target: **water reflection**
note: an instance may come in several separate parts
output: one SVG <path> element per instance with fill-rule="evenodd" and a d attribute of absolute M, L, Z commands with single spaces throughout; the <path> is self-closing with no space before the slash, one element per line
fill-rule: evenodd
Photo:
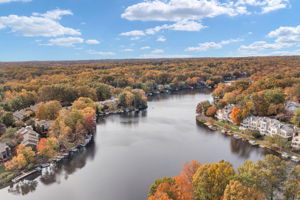
<path fill-rule="evenodd" d="M 8 192 L 17 195 L 26 195 L 31 192 L 35 191 L 39 183 L 44 185 L 59 184 L 61 183 L 61 179 L 67 180 L 69 176 L 73 174 L 78 170 L 84 168 L 88 160 L 90 161 L 94 160 L 96 151 L 96 146 L 93 140 L 88 146 L 81 149 L 75 154 L 70 156 L 70 158 L 64 160 L 60 163 L 52 164 L 48 167 L 42 169 L 41 173 L 37 173 L 30 176 L 24 180 L 12 185 L 8 188 Z"/>
<path fill-rule="evenodd" d="M 39 183 L 35 180 L 26 180 L 22 181 L 16 184 L 11 186 L 8 188 L 8 192 L 13 194 L 16 195 L 26 195 L 31 192 L 35 191 L 38 184 Z"/>

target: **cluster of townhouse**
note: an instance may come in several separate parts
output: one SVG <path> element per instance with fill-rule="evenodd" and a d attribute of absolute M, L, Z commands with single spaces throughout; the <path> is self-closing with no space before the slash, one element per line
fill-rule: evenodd
<path fill-rule="evenodd" d="M 35 150 L 36 150 L 36 147 L 39 141 L 39 134 L 33 130 L 32 126 L 27 126 L 18 130 L 16 133 L 18 135 L 22 138 L 21 144 L 30 147 Z M 0 142 L 0 162 L 4 162 L 11 158 L 12 154 L 11 149 L 7 144 L 7 142 Z"/>
<path fill-rule="evenodd" d="M 15 121 L 23 121 L 30 116 L 27 115 L 29 114 L 27 113 L 31 111 L 34 112 L 36 111 L 36 105 L 32 105 L 32 106 L 16 111 L 13 113 L 13 117 Z"/>
<path fill-rule="evenodd" d="M 278 135 L 284 138 L 288 139 L 292 139 L 292 147 L 295 149 L 300 150 L 300 129 L 294 126 L 289 124 L 285 124 L 276 119 L 274 119 L 269 117 L 247 116 L 240 125 L 240 129 L 243 130 L 255 130 L 260 132 L 260 134 L 265 135 L 271 136 Z M 235 105 L 229 105 L 222 109 L 219 109 L 216 114 L 216 118 L 221 121 L 225 121 L 233 123 L 232 120 L 232 110 Z M 296 109 L 300 107 L 300 105 L 290 102 L 286 105 L 286 107 L 287 111 L 291 112 L 296 110 Z"/>

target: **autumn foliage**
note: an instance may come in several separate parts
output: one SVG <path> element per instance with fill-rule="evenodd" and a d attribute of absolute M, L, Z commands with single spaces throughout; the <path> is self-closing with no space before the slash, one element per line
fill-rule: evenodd
<path fill-rule="evenodd" d="M 37 146 L 38 154 L 43 157 L 47 159 L 51 158 L 55 156 L 57 152 L 57 150 L 59 146 L 58 140 L 55 138 L 50 137 L 48 138 L 44 138 L 40 139 L 40 140 Z"/>
<path fill-rule="evenodd" d="M 35 153 L 32 149 L 31 147 L 26 147 L 25 145 L 21 144 L 17 146 L 16 152 L 16 156 L 14 156 L 12 160 L 5 163 L 5 165 L 4 165 L 6 170 L 14 170 L 21 169 L 25 168 L 28 164 L 33 163 L 35 157 Z"/>
<path fill-rule="evenodd" d="M 264 160 L 261 160 L 255 163 L 251 161 L 247 161 L 235 171 L 230 163 L 225 161 L 221 161 L 217 163 L 210 163 L 202 165 L 196 161 L 192 161 L 185 164 L 179 175 L 175 177 L 166 177 L 157 179 L 150 187 L 148 195 L 149 200 L 163 199 L 170 200 L 241 200 L 254 200 L 277 199 L 277 195 L 283 197 L 288 200 L 291 199 L 295 200 L 299 197 L 300 185 L 299 177 L 300 177 L 300 166 L 293 166 L 277 157 L 272 155 L 267 155 Z"/>
<path fill-rule="evenodd" d="M 260 192 L 255 189 L 250 187 L 246 187 L 242 185 L 239 181 L 232 180 L 226 187 L 224 194 L 224 198 L 223 196 L 222 200 L 265 200 L 265 196 Z"/>
<path fill-rule="evenodd" d="M 240 123 L 240 120 L 238 114 L 239 116 L 240 109 L 236 106 L 234 107 L 233 107 L 232 111 L 232 115 L 231 115 L 233 123 L 238 124 Z"/>

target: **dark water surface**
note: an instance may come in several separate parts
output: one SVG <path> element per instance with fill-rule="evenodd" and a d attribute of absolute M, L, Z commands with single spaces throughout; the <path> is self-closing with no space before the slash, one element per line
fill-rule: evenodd
<path fill-rule="evenodd" d="M 149 185 L 157 178 L 165 176 L 174 176 L 178 174 L 185 161 L 196 160 L 202 163 L 211 162 L 217 162 L 223 159 L 231 162 L 236 167 L 248 159 L 255 161 L 262 158 L 265 153 L 262 149 L 252 147 L 247 143 L 224 136 L 217 132 L 212 132 L 196 124 L 194 111 L 198 101 L 211 100 L 211 95 L 192 91 L 177 94 L 158 96 L 150 100 L 148 110 L 143 112 L 124 115 L 113 115 L 99 121 L 97 128 L 97 135 L 94 143 L 79 153 L 71 160 L 66 162 L 59 168 L 49 172 L 49 174 L 35 179 L 20 187 L 10 187 L 0 190 L 0 200 L 7 200 L 70 200 L 141 200 L 146 199 Z"/>

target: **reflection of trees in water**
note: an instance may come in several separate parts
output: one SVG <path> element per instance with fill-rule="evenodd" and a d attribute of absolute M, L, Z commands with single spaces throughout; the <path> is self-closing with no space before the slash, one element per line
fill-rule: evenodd
<path fill-rule="evenodd" d="M 177 91 L 177 92 L 168 93 L 164 93 L 148 97 L 148 100 L 154 102 L 162 100 L 165 100 L 174 98 L 178 99 L 183 98 L 185 98 L 185 95 L 198 95 L 199 93 L 203 94 L 207 94 L 207 95 L 211 94 L 212 90 L 205 88 L 201 89 L 197 89 L 189 90 L 191 89 Z"/>
<path fill-rule="evenodd" d="M 60 179 L 63 178 L 67 180 L 69 175 L 73 174 L 77 169 L 81 169 L 85 166 L 88 159 L 93 160 L 95 156 L 96 151 L 96 147 L 94 141 L 93 141 L 85 148 L 80 149 L 80 151 L 71 156 L 68 160 L 63 161 L 61 164 L 57 164 L 54 168 L 47 171 L 41 176 L 40 180 L 43 184 L 48 185 L 55 183 L 61 184 L 60 183 Z"/>
<path fill-rule="evenodd" d="M 248 159 L 250 156 L 251 152 L 255 151 L 258 152 L 259 152 L 259 154 L 267 155 L 268 154 L 274 154 L 276 153 L 272 151 L 267 149 L 263 149 L 258 147 L 255 147 L 249 144 L 248 142 L 240 140 L 237 140 L 233 138 L 231 138 L 231 150 L 232 152 L 237 154 L 241 157 Z"/>
<path fill-rule="evenodd" d="M 80 151 L 76 153 L 67 160 L 65 160 L 61 163 L 56 164 L 42 170 L 42 174 L 38 173 L 30 176 L 25 180 L 19 182 L 11 186 L 8 190 L 8 192 L 18 195 L 25 195 L 36 190 L 38 183 L 39 182 L 35 179 L 40 176 L 39 181 L 45 185 L 50 185 L 54 183 L 60 184 L 61 178 L 67 179 L 69 175 L 73 174 L 77 169 L 81 169 L 85 166 L 88 159 L 93 160 L 95 156 L 96 150 L 96 146 L 93 140 L 86 148 L 80 149 Z"/>
<path fill-rule="evenodd" d="M 51 166 L 42 170 L 42 174 L 40 178 L 40 180 L 43 184 L 48 185 L 49 185 L 55 182 L 60 183 L 60 182 L 61 181 L 57 180 L 57 178 L 62 172 L 61 167 L 60 169 L 59 165 L 51 165 Z"/>
<path fill-rule="evenodd" d="M 8 187 L 8 192 L 17 195 L 26 195 L 30 193 L 31 192 L 35 191 L 38 184 L 39 183 L 35 180 L 24 180 L 22 181 L 17 183 L 13 185 L 9 188 Z"/>
<path fill-rule="evenodd" d="M 241 157 L 246 158 L 246 159 L 250 157 L 251 152 L 253 151 L 255 147 L 252 146 L 246 142 L 241 140 L 237 140 L 233 138 L 230 138 L 231 142 L 231 150 L 232 152 L 237 154 Z"/>
<path fill-rule="evenodd" d="M 111 122 L 115 122 L 125 126 L 134 126 L 138 125 L 141 120 L 143 120 L 143 118 L 147 117 L 147 110 L 141 110 L 143 111 L 136 112 L 132 111 L 134 112 L 119 114 L 115 115 L 111 115 L 104 117 L 99 118 L 97 122 L 98 125 L 102 125 L 106 124 L 107 119 L 108 120 Z"/>

